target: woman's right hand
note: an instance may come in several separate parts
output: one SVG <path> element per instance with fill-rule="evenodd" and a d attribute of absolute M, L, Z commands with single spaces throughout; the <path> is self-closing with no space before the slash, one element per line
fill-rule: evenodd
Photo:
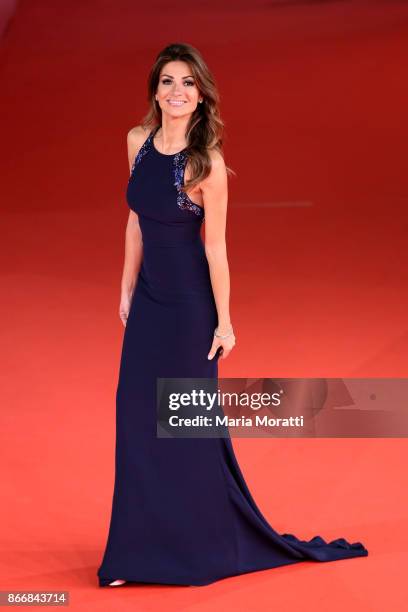
<path fill-rule="evenodd" d="M 124 326 L 125 328 L 126 326 L 132 300 L 132 293 L 122 293 L 120 302 L 119 311 L 119 316 Z"/>

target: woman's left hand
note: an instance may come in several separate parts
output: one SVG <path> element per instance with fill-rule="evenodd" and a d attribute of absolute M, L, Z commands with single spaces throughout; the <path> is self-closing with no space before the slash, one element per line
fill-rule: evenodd
<path fill-rule="evenodd" d="M 219 352 L 220 358 L 224 359 L 227 358 L 236 343 L 236 339 L 233 331 L 227 338 L 223 339 L 219 337 L 214 335 L 213 342 L 210 351 L 208 355 L 208 359 L 212 359 L 216 353 L 218 348 L 221 347 L 221 349 Z M 220 335 L 228 335 L 228 330 L 224 332 L 219 330 Z"/>

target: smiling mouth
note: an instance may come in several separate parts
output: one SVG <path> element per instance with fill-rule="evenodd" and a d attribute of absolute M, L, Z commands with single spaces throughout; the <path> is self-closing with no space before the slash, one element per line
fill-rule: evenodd
<path fill-rule="evenodd" d="M 167 100 L 168 103 L 173 106 L 180 106 L 184 104 L 185 102 L 186 101 L 169 100 Z"/>

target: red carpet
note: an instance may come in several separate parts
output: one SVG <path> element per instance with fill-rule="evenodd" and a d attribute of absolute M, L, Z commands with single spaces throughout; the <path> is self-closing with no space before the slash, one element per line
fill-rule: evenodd
<path fill-rule="evenodd" d="M 297 611 L 300 600 L 303 610 L 393 612 L 406 610 L 405 576 L 408 559 L 407 439 L 234 439 L 234 446 L 252 493 L 275 530 L 309 538 L 318 533 L 328 540 L 340 537 L 365 543 L 370 557 L 323 565 L 310 562 L 227 579 L 206 587 L 141 586 L 98 590 L 95 572 L 104 546 L 113 482 L 115 392 L 123 327 L 117 315 L 127 207 L 124 196 L 128 173 L 126 134 L 146 113 L 146 78 L 157 52 L 168 43 L 183 40 L 199 48 L 214 73 L 221 93 L 221 108 L 226 125 L 225 157 L 238 176 L 230 180 L 228 243 L 232 283 L 231 310 L 238 346 L 220 366 L 220 376 L 249 377 L 275 376 L 408 377 L 407 278 L 408 187 L 407 144 L 408 4 L 392 1 L 181 3 L 147 2 L 145 10 L 132 1 L 72 3 L 24 0 L 5 30 L 0 55 L 2 138 L 2 303 L 3 339 L 1 444 L 3 472 L 1 590 L 69 590 L 72 610 L 157 610 L 165 599 L 167 611 Z"/>

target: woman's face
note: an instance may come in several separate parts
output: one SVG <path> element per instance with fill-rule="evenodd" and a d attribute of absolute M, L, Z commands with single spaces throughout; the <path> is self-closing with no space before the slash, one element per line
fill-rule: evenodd
<path fill-rule="evenodd" d="M 191 70 L 186 62 L 182 61 L 171 61 L 164 65 L 161 70 L 156 95 L 156 99 L 162 111 L 172 116 L 177 117 L 187 114 L 191 114 L 196 109 L 198 102 L 202 99 Z"/>

